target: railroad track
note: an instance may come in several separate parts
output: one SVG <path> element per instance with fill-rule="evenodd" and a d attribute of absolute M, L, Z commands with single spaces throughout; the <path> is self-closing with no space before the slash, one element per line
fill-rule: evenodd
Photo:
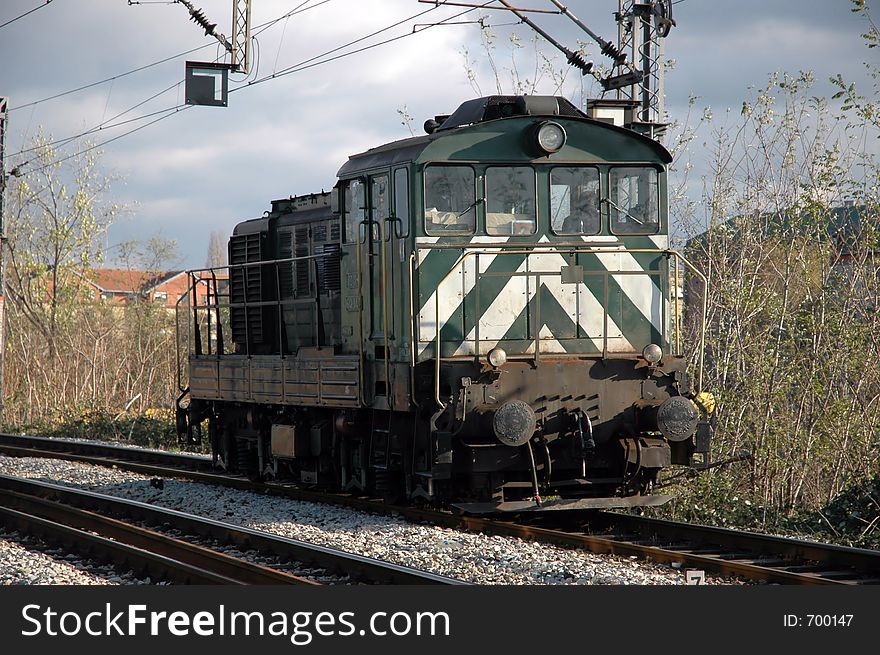
<path fill-rule="evenodd" d="M 114 446 L 105 450 L 90 444 L 87 455 L 77 456 L 78 442 L 0 435 L 0 452 L 19 455 L 57 457 L 62 449 L 64 458 L 127 468 L 151 475 L 184 477 L 205 482 L 281 495 L 308 501 L 329 503 L 372 512 L 398 515 L 409 520 L 427 522 L 445 527 L 534 540 L 561 546 L 629 557 L 633 556 L 682 568 L 776 584 L 834 584 L 853 585 L 880 584 L 880 552 L 741 531 L 680 523 L 611 512 L 522 514 L 518 519 L 483 518 L 416 508 L 389 506 L 375 500 L 334 493 L 328 494 L 281 484 L 252 482 L 247 479 L 210 472 L 210 459 L 182 457 L 179 466 L 175 466 L 178 456 L 171 453 L 152 453 L 153 463 L 146 462 L 142 453 L 135 453 L 139 461 L 127 462 L 124 458 L 130 449 Z"/>
<path fill-rule="evenodd" d="M 0 475 L 0 521 L 8 528 L 76 548 L 83 553 L 158 578 L 180 583 L 201 584 L 319 584 L 296 572 L 317 567 L 335 575 L 340 583 L 429 584 L 464 584 L 458 580 L 390 563 L 151 505 L 39 481 Z M 273 567 L 226 554 L 206 541 L 256 552 L 276 562 Z M 169 531 L 186 537 L 170 536 Z"/>

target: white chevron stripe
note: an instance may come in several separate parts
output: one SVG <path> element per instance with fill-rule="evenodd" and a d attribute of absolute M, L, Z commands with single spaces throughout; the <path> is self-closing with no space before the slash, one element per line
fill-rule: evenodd
<path fill-rule="evenodd" d="M 613 275 L 623 292 L 630 301 L 640 312 L 661 334 L 665 333 L 663 326 L 663 318 L 662 295 L 657 285 L 653 283 L 653 278 L 645 274 L 644 269 L 635 258 L 632 253 L 623 252 L 621 247 L 621 252 L 614 252 L 596 253 L 597 259 L 609 273 L 636 273 L 640 275 Z"/>
<path fill-rule="evenodd" d="M 544 324 L 539 331 L 540 347 L 540 353 L 565 353 L 566 351 L 562 345 L 554 336 L 549 328 Z M 532 346 L 530 350 L 535 350 Z"/>
<path fill-rule="evenodd" d="M 549 274 L 541 277 L 541 283 L 551 293 L 573 322 L 577 322 L 584 333 L 600 348 L 605 327 L 605 312 L 600 300 L 596 298 L 585 284 L 563 285 L 558 275 L 561 267 L 569 263 L 558 253 L 539 253 L 530 255 L 517 269 L 518 273 L 538 271 Z M 535 294 L 535 276 L 510 277 L 510 279 L 488 308 L 481 308 L 479 354 L 487 354 L 507 333 L 516 318 L 522 313 L 527 298 L 532 301 Z M 608 316 L 609 351 L 628 352 L 633 351 L 633 347 L 623 336 L 619 326 Z M 476 328 L 472 328 L 454 355 L 475 355 Z M 558 350 L 545 350 L 542 340 L 542 352 L 565 352 L 560 344 Z M 542 326 L 542 330 L 546 331 L 546 326 Z"/>
<path fill-rule="evenodd" d="M 662 334 L 664 333 L 663 326 L 662 295 L 659 288 L 648 276 L 638 275 L 612 275 L 613 279 L 617 282 L 623 292 L 632 303 L 649 321 L 656 330 Z"/>
<path fill-rule="evenodd" d="M 623 292 L 630 301 L 661 334 L 666 333 L 663 329 L 663 318 L 662 295 L 658 286 L 654 282 L 652 276 L 644 275 L 617 275 L 613 276 L 620 286 Z M 630 253 L 620 253 L 621 261 L 620 271 L 644 272 L 644 270 Z"/>
<path fill-rule="evenodd" d="M 572 291 L 572 285 L 563 285 L 556 275 L 568 262 L 559 253 L 535 253 L 527 256 L 516 272 L 549 273 L 540 280 L 566 312 L 597 345 L 601 342 L 605 328 L 605 307 L 582 282 Z M 593 252 L 601 264 L 611 275 L 630 302 L 661 334 L 665 334 L 662 293 L 651 277 L 644 274 L 644 270 L 632 254 L 623 251 L 624 247 L 615 236 L 583 236 L 583 241 L 606 244 L 621 252 Z M 485 273 L 499 252 L 470 257 L 451 275 L 431 295 L 419 313 L 419 355 L 436 339 L 437 330 L 443 327 L 476 284 L 478 258 L 480 274 Z M 480 332 L 480 354 L 487 352 L 502 339 L 526 305 L 535 296 L 534 277 L 512 277 L 487 309 L 483 309 L 479 318 Z M 607 349 L 616 352 L 631 352 L 634 348 L 623 335 L 619 326 L 608 316 Z M 476 331 L 473 327 L 456 351 L 456 355 L 473 355 Z M 494 237 L 480 236 L 471 240 L 471 247 L 508 242 L 509 238 L 504 236 Z M 669 238 L 665 235 L 655 235 L 650 238 L 658 249 L 665 249 Z M 420 249 L 418 259 L 421 264 L 430 249 Z M 419 237 L 419 242 L 434 243 L 438 237 Z M 435 315 L 438 292 L 439 296 L 439 328 Z M 547 235 L 539 237 L 539 243 L 550 243 Z M 632 275 L 614 273 L 637 273 Z"/>
<path fill-rule="evenodd" d="M 419 313 L 419 356 L 423 353 L 429 343 L 436 341 L 436 336 L 460 305 L 464 298 L 473 288 L 476 283 L 476 271 L 478 259 L 480 274 L 484 273 L 497 255 L 493 253 L 468 256 L 462 264 L 456 263 L 453 268 L 454 272 L 443 281 L 438 289 L 431 294 Z M 501 243 L 507 242 L 510 237 L 480 237 L 484 242 Z M 430 249 L 420 249 L 416 260 L 421 264 L 430 252 Z M 438 302 L 439 293 L 439 326 L 437 321 Z M 426 239 L 438 237 L 423 237 Z"/>
<path fill-rule="evenodd" d="M 650 238 L 655 245 L 658 249 L 665 250 L 669 248 L 669 239 L 668 235 L 651 235 Z"/>

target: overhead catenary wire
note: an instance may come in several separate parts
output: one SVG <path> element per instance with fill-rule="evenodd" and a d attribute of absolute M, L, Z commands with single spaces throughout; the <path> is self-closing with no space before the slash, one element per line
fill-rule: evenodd
<path fill-rule="evenodd" d="M 475 10 L 480 7 L 470 8 L 450 16 L 436 23 L 427 25 L 424 29 L 411 31 L 359 49 L 343 53 L 327 59 L 322 58 L 361 42 L 366 39 L 420 17 L 439 8 L 435 6 L 359 38 L 298 63 L 274 74 L 253 81 L 230 90 L 230 93 L 248 88 L 260 83 L 327 63 L 402 39 L 439 25 L 443 25 L 450 21 Z M 158 114 L 164 114 L 146 124 L 134 128 L 124 133 L 47 163 L 20 173 L 36 172 L 64 162 L 135 133 L 194 106 L 184 104 L 125 121 L 126 124 Z M 114 125 L 117 127 L 123 123 Z"/>
<path fill-rule="evenodd" d="M 183 84 L 181 80 L 152 95 L 144 100 L 112 117 L 85 131 L 38 146 L 22 149 L 14 153 L 7 154 L 6 159 L 20 156 L 47 146 L 62 146 L 97 132 L 115 128 L 157 115 L 173 111 L 186 105 L 178 104 L 131 119 L 115 123 L 113 121 Z M 109 82 L 212 46 L 214 43 L 208 43 L 117 75 L 39 100 L 17 106 L 16 109 L 35 106 L 41 103 Z M 304 7 L 313 0 L 305 0 L 296 7 L 277 18 L 257 26 L 254 37 L 279 22 L 294 15 L 330 2 L 332 0 L 326 0 Z M 28 161 L 20 166 L 28 165 Z"/>
<path fill-rule="evenodd" d="M 60 158 L 41 166 L 39 166 L 28 171 L 19 171 L 18 176 L 44 170 L 85 154 L 103 146 L 135 133 L 181 111 L 191 108 L 194 105 L 181 105 L 183 106 L 173 107 L 163 111 L 165 112 L 174 111 L 172 113 L 161 116 L 150 122 L 135 128 L 129 131 L 106 140 L 100 143 L 93 144 L 83 149 Z M 138 119 L 143 119 L 143 116 Z"/>
<path fill-rule="evenodd" d="M 44 0 L 43 4 L 40 5 L 29 10 L 24 13 L 1 24 L 0 25 L 0 29 L 17 21 L 49 5 L 53 0 Z"/>
<path fill-rule="evenodd" d="M 337 47 L 271 74 L 230 90 L 230 93 L 273 79 L 278 78 L 352 55 L 402 39 L 439 25 L 446 25 L 451 21 L 492 3 L 494 0 L 489 1 L 477 7 L 472 7 L 452 15 L 436 23 L 424 25 L 422 29 L 418 30 L 414 26 L 411 31 L 373 44 L 326 59 L 322 58 L 361 42 L 365 40 L 416 19 L 439 8 L 437 5 L 361 37 L 341 46 Z"/>
<path fill-rule="evenodd" d="M 193 53 L 215 45 L 211 43 L 207 43 L 135 68 L 103 79 L 98 81 L 86 84 L 30 102 L 19 104 L 8 109 L 9 113 L 53 100 L 117 80 Z M 255 27 L 254 37 L 281 21 L 294 15 L 330 2 L 332 0 L 325 0 L 303 8 L 301 8 L 311 0 L 307 0 L 296 7 L 279 17 Z"/>
<path fill-rule="evenodd" d="M 626 54 L 621 52 L 615 45 L 610 42 L 605 40 L 593 31 L 572 13 L 562 3 L 557 0 L 550 1 L 567 17 L 599 44 L 601 53 L 613 59 L 617 65 L 624 65 L 626 61 Z"/>
<path fill-rule="evenodd" d="M 214 44 L 208 43 L 176 54 L 113 76 L 94 82 L 87 84 L 37 100 L 17 105 L 9 110 L 10 112 L 19 110 L 53 100 L 97 86 L 108 83 L 133 74 L 173 60 L 212 46 Z"/>
<path fill-rule="evenodd" d="M 55 147 L 61 146 L 98 132 L 118 127 L 176 109 L 181 105 L 177 105 L 115 123 L 113 121 L 140 107 L 173 89 L 180 86 L 183 82 L 179 81 L 133 106 L 119 113 L 107 120 L 81 133 L 36 146 L 23 149 L 9 156 L 20 156 L 47 146 Z"/>
<path fill-rule="evenodd" d="M 571 50 L 560 43 L 523 13 L 505 0 L 497 0 L 503 5 L 523 22 L 544 38 L 548 42 L 566 55 L 568 63 L 582 71 L 583 75 L 591 73 L 593 67 L 592 63 L 585 61 L 579 52 Z"/>

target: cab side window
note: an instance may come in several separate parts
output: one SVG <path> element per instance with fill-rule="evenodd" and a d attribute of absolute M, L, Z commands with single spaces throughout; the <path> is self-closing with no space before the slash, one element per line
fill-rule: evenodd
<path fill-rule="evenodd" d="M 365 209 L 366 205 L 365 192 L 365 186 L 361 180 L 356 179 L 350 181 L 345 189 L 344 197 L 345 211 L 344 219 L 345 227 L 344 235 L 346 243 L 354 243 L 358 241 L 359 226 L 365 217 Z"/>
<path fill-rule="evenodd" d="M 425 192 L 424 197 L 425 229 L 428 234 L 443 235 L 461 235 L 474 233 L 476 221 L 475 171 L 469 166 L 428 166 L 425 170 Z"/>

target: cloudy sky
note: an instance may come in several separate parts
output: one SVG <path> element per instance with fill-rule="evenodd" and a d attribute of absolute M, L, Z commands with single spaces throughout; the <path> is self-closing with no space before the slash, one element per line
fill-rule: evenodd
<path fill-rule="evenodd" d="M 418 134 L 426 117 L 451 112 L 465 99 L 496 92 L 496 69 L 504 92 L 512 92 L 513 78 L 537 84 L 536 93 L 554 93 L 559 81 L 536 69 L 533 34 L 506 12 L 446 7 L 406 0 L 253 0 L 252 26 L 258 43 L 250 76 L 231 75 L 228 108 L 185 106 L 182 84 L 185 60 L 211 61 L 220 55 L 217 42 L 192 23 L 184 6 L 173 2 L 104 0 L 5 0 L 0 6 L 0 94 L 8 97 L 12 109 L 7 137 L 7 167 L 28 161 L 28 152 L 18 155 L 41 129 L 55 141 L 82 134 L 100 146 L 104 171 L 120 176 L 112 197 L 133 209 L 111 229 L 108 246 L 129 239 L 176 239 L 182 266 L 203 266 L 212 229 L 228 233 L 239 220 L 261 215 L 271 199 L 329 189 L 348 155 L 411 134 L 401 114 L 412 116 L 410 127 Z M 827 77 L 840 73 L 869 89 L 862 62 L 880 54 L 865 48 L 859 35 L 866 29 L 845 0 L 677 0 L 674 5 L 675 26 L 666 41 L 666 56 L 677 62 L 666 78 L 667 109 L 674 119 L 683 116 L 690 96 L 716 111 L 740 106 L 752 87 L 761 85 L 773 71 L 814 70 L 818 93 L 831 93 Z M 567 7 L 605 39 L 617 41 L 613 15 L 619 0 L 568 0 Z M 588 37 L 562 15 L 534 15 L 533 20 L 572 49 Z M 231 35 L 231 0 L 193 0 L 222 34 Z M 576 99 L 599 94 L 597 84 L 570 70 L 562 92 Z M 59 144 L 59 157 L 75 153 L 84 147 L 82 140 Z M 516 6 L 552 9 L 549 0 L 520 0 Z M 542 49 L 563 70 L 564 59 L 542 44 Z M 491 63 L 483 42 L 488 33 L 495 48 Z M 594 43 L 588 43 L 591 60 L 604 63 Z M 867 0 L 876 21 L 880 0 Z M 85 89 L 52 99 L 47 98 L 88 85 Z M 511 34 L 522 48 L 512 48 Z"/>

